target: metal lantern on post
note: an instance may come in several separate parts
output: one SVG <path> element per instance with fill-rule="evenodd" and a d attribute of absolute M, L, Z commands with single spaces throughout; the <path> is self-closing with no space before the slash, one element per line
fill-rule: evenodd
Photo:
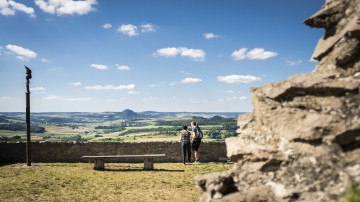
<path fill-rule="evenodd" d="M 32 77 L 32 71 L 26 66 L 25 65 L 26 71 L 26 110 L 26 132 L 27 136 L 26 147 L 26 156 L 27 166 L 31 166 L 31 148 L 30 141 L 31 143 L 30 134 L 30 90 L 29 88 L 30 80 Z"/>

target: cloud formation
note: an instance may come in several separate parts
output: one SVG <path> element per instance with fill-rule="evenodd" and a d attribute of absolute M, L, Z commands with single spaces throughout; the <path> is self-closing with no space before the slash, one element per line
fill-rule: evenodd
<path fill-rule="evenodd" d="M 221 37 L 218 35 L 216 35 L 212 33 L 206 33 L 203 35 L 205 39 L 211 39 Z"/>
<path fill-rule="evenodd" d="M 248 99 L 244 96 L 239 96 L 241 97 L 234 96 L 233 97 L 223 98 L 218 99 L 218 101 L 224 103 L 224 102 L 228 102 L 240 100 L 243 100 Z"/>
<path fill-rule="evenodd" d="M 258 81 L 262 80 L 261 79 L 261 78 L 249 75 L 230 75 L 226 76 L 218 76 L 217 79 L 220 82 L 232 84 L 235 83 L 248 83 Z"/>
<path fill-rule="evenodd" d="M 116 66 L 118 70 L 125 71 L 130 70 L 130 68 L 128 66 L 124 65 L 117 64 L 114 66 Z"/>
<path fill-rule="evenodd" d="M 43 87 L 33 87 L 35 88 L 30 88 L 30 91 L 37 92 L 44 92 L 45 90 L 45 88 Z"/>
<path fill-rule="evenodd" d="M 35 4 L 43 11 L 50 14 L 63 15 L 84 15 L 94 10 L 93 5 L 97 4 L 97 0 L 76 0 L 78 1 L 72 0 L 35 0 Z"/>
<path fill-rule="evenodd" d="M 135 84 L 130 84 L 128 85 L 121 85 L 117 86 L 111 85 L 98 85 L 90 86 L 86 86 L 85 89 L 90 90 L 133 90 L 137 87 L 136 86 Z"/>
<path fill-rule="evenodd" d="M 32 7 L 29 7 L 21 3 L 18 3 L 12 0 L 0 0 L 0 14 L 6 16 L 14 16 L 17 11 L 19 11 L 27 14 L 31 17 L 36 17 L 34 10 Z"/>
<path fill-rule="evenodd" d="M 101 26 L 106 29 L 109 29 L 113 26 L 109 23 L 107 23 Z"/>
<path fill-rule="evenodd" d="M 55 100 L 59 101 L 76 102 L 84 102 L 92 100 L 92 98 L 88 97 L 65 97 L 53 95 L 51 95 L 49 96 L 44 97 L 41 99 L 48 100 Z"/>
<path fill-rule="evenodd" d="M 80 82 L 71 82 L 69 83 L 68 84 L 68 85 L 75 86 L 80 86 L 83 84 Z"/>
<path fill-rule="evenodd" d="M 96 69 L 100 70 L 104 70 L 108 69 L 108 66 L 100 64 L 91 64 L 90 66 Z"/>
<path fill-rule="evenodd" d="M 9 44 L 6 47 L 7 49 L 16 55 L 18 56 L 16 57 L 22 60 L 25 60 L 35 58 L 37 57 L 37 54 L 33 51 L 29 49 L 24 48 L 20 46 Z"/>
<path fill-rule="evenodd" d="M 164 85 L 160 84 L 151 84 L 147 87 L 153 88 L 158 87 L 162 87 Z"/>
<path fill-rule="evenodd" d="M 205 59 L 205 55 L 206 55 L 205 51 L 204 51 L 200 49 L 192 49 L 184 47 L 177 47 L 179 48 L 173 47 L 166 47 L 168 48 L 164 48 L 158 49 L 154 54 L 153 52 L 153 56 L 170 57 L 175 57 L 179 55 L 183 57 L 188 57 L 194 61 L 204 61 Z"/>
<path fill-rule="evenodd" d="M 202 80 L 198 78 L 194 78 L 188 77 L 186 78 L 181 80 L 181 83 L 184 84 L 192 84 L 202 82 Z"/>
<path fill-rule="evenodd" d="M 120 26 L 117 31 L 121 33 L 130 37 L 139 35 L 138 31 L 136 30 L 138 29 L 137 26 L 131 24 L 127 24 L 127 25 L 124 24 Z"/>
<path fill-rule="evenodd" d="M 286 61 L 287 65 L 291 66 L 295 66 L 301 64 L 302 62 L 302 60 L 299 60 L 295 61 Z"/>
<path fill-rule="evenodd" d="M 233 60 L 242 60 L 246 58 L 252 60 L 263 60 L 278 56 L 278 53 L 269 51 L 264 50 L 266 49 L 260 48 L 255 48 L 247 52 L 248 49 L 246 48 L 240 48 L 240 49 L 233 52 L 231 56 L 235 59 Z"/>
<path fill-rule="evenodd" d="M 237 50 L 232 53 L 232 57 L 236 60 L 242 60 L 246 58 L 246 54 L 247 48 L 242 48 L 238 50 Z"/>
<path fill-rule="evenodd" d="M 154 25 L 150 23 L 145 24 L 141 25 L 140 24 L 141 32 L 156 32 L 156 29 Z"/>
<path fill-rule="evenodd" d="M 126 93 L 131 94 L 140 94 L 140 92 L 136 91 L 129 91 Z"/>
<path fill-rule="evenodd" d="M 139 30 L 138 26 L 131 24 L 122 24 L 122 25 L 118 27 L 117 31 L 121 33 L 130 37 L 137 36 L 140 34 L 138 30 Z M 150 23 L 146 23 L 148 24 L 139 25 L 141 33 L 150 32 L 155 32 L 157 31 L 155 27 L 156 26 Z"/>

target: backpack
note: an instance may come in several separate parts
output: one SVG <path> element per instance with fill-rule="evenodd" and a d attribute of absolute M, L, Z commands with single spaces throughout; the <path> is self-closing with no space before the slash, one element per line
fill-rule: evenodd
<path fill-rule="evenodd" d="M 198 128 L 197 126 L 195 135 L 196 139 L 200 139 L 200 141 L 203 137 L 203 133 L 199 127 Z"/>

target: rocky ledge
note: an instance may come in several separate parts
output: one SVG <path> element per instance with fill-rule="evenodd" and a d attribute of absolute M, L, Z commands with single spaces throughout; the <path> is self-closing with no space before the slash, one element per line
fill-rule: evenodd
<path fill-rule="evenodd" d="M 196 177 L 196 183 L 202 192 L 201 201 L 267 201 L 272 202 L 281 201 L 338 201 L 344 196 L 351 186 L 360 184 L 360 52 L 360 0 L 327 0 L 322 9 L 304 22 L 307 26 L 326 29 L 324 37 L 320 39 L 313 55 L 314 59 L 319 61 L 313 73 L 298 75 L 281 82 L 252 89 L 254 107 L 253 112 L 238 118 L 238 137 L 226 139 L 228 157 L 235 162 L 232 170 L 222 173 L 214 173 Z"/>

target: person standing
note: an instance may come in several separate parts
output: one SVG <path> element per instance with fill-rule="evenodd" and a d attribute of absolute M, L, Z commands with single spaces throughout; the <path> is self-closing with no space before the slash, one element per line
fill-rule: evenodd
<path fill-rule="evenodd" d="M 200 158 L 199 147 L 201 143 L 202 135 L 203 137 L 202 132 L 196 121 L 192 121 L 191 123 L 192 129 L 192 134 L 193 132 L 192 139 L 192 150 L 194 150 L 195 162 L 193 163 L 198 163 L 200 162 Z"/>
<path fill-rule="evenodd" d="M 180 140 L 182 143 L 182 148 L 183 160 L 183 164 L 186 164 L 186 156 L 188 157 L 188 161 L 190 164 L 191 156 L 191 133 L 187 130 L 188 128 L 187 126 L 183 126 L 183 129 L 180 135 Z"/>

